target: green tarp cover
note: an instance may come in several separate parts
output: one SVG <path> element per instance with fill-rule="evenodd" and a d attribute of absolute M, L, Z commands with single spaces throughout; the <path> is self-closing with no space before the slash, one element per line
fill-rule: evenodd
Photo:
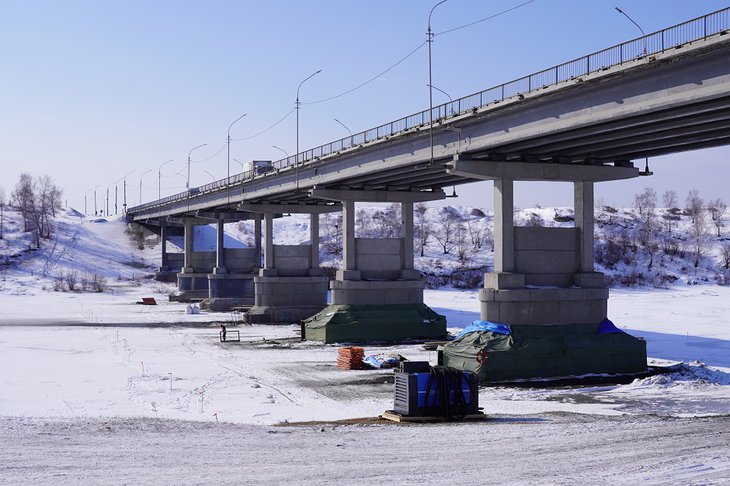
<path fill-rule="evenodd" d="M 646 342 L 623 332 L 603 334 L 597 334 L 599 324 L 545 326 L 511 325 L 512 335 L 506 335 L 489 332 L 472 332 L 445 345 L 442 357 L 443 365 L 476 373 L 481 382 L 494 382 L 536 378 L 566 377 L 590 374 L 621 374 L 646 372 Z"/>
<path fill-rule="evenodd" d="M 436 313 L 424 304 L 403 304 L 401 305 L 331 305 L 305 321 L 305 339 L 330 343 L 351 342 L 398 341 L 415 338 L 444 338 L 447 334 L 445 317 Z"/>

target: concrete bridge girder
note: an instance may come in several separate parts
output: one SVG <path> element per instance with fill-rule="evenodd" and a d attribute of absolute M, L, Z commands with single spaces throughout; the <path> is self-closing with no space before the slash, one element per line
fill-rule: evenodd
<path fill-rule="evenodd" d="M 565 181 L 569 182 L 582 181 L 600 182 L 636 178 L 639 174 L 639 168 L 629 167 L 597 165 L 547 163 L 505 162 L 472 160 L 461 157 L 456 157 L 453 161 L 447 165 L 447 173 L 465 177 L 484 180 L 505 179 L 529 181 Z"/>

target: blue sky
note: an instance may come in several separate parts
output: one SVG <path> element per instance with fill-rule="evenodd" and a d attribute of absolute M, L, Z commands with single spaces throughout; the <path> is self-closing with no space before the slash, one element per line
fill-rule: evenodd
<path fill-rule="evenodd" d="M 299 83 L 319 68 L 323 71 L 305 83 L 300 92 L 300 149 L 308 148 L 348 135 L 335 117 L 355 132 L 428 108 L 428 66 L 425 46 L 382 77 L 352 93 L 327 102 L 311 103 L 343 93 L 385 70 L 425 41 L 428 14 L 435 1 L 400 0 L 340 1 L 196 1 L 148 0 L 100 1 L 0 0 L 0 163 L 3 167 L 0 185 L 9 194 L 21 170 L 35 175 L 50 174 L 66 191 L 69 205 L 83 210 L 84 194 L 91 198 L 96 185 L 100 195 L 127 174 L 129 204 L 138 203 L 140 177 L 144 172 L 142 196 L 145 201 L 157 195 L 157 168 L 166 161 L 161 182 L 163 195 L 184 190 L 186 158 L 191 147 L 208 144 L 193 153 L 191 185 L 202 185 L 227 174 L 225 143 L 228 124 L 244 113 L 248 114 L 231 129 L 233 141 L 230 154 L 240 161 L 282 158 L 277 146 L 293 155 L 296 144 L 295 118 L 293 113 L 268 132 L 250 139 L 292 111 Z M 433 84 L 456 98 L 639 36 L 638 28 L 613 9 L 619 6 L 649 33 L 728 6 L 728 1 L 622 0 L 536 0 L 516 10 L 470 27 L 436 36 L 433 46 Z M 675 188 L 682 198 L 695 186 L 705 198 L 726 197 L 728 148 L 674 155 L 650 161 L 655 177 L 600 185 L 596 196 L 608 204 L 629 205 L 635 193 L 649 184 L 659 192 Z M 478 20 L 522 3 L 526 0 L 449 0 L 434 11 L 431 28 L 437 33 Z M 516 191 L 517 206 L 572 204 L 569 184 L 519 184 Z M 491 182 L 456 188 L 461 197 L 448 203 L 491 207 Z M 444 94 L 434 91 L 434 103 L 448 101 Z M 232 172 L 241 168 L 232 161 Z"/>

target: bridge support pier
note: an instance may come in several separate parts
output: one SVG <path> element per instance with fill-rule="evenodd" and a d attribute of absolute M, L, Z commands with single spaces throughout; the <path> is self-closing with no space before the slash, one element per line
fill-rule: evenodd
<path fill-rule="evenodd" d="M 327 304 L 328 279 L 319 265 L 319 214 L 340 210 L 338 206 L 328 205 L 255 205 L 242 203 L 239 207 L 245 207 L 247 211 L 258 212 L 263 215 L 264 225 L 264 251 L 263 266 L 253 279 L 254 289 L 254 305 L 247 313 L 248 321 L 254 323 L 295 323 L 321 311 Z M 274 245 L 274 216 L 284 213 L 308 213 L 310 217 L 310 244 L 298 245 Z"/>
<path fill-rule="evenodd" d="M 245 212 L 230 211 L 226 212 L 213 213 L 213 217 L 216 222 L 216 261 L 211 273 L 207 275 L 208 281 L 208 297 L 201 303 L 201 307 L 214 311 L 227 311 L 237 307 L 253 306 L 254 301 L 254 292 L 253 279 L 260 265 L 260 244 L 257 240 L 252 248 L 225 248 L 225 242 L 224 223 L 229 222 L 251 220 L 258 221 L 260 216 Z"/>
<path fill-rule="evenodd" d="M 606 319 L 608 292 L 602 273 L 593 272 L 593 181 L 574 181 L 575 209 L 575 228 L 549 228 L 515 227 L 513 220 L 513 179 L 496 179 L 494 193 L 495 220 L 494 233 L 495 241 L 494 272 L 485 274 L 484 287 L 480 292 L 481 318 L 488 321 L 518 325 L 597 324 Z"/>
<path fill-rule="evenodd" d="M 161 249 L 161 264 L 157 272 L 155 272 L 155 279 L 159 281 L 168 282 L 176 282 L 177 274 L 180 270 L 179 260 L 173 260 L 168 252 L 167 244 L 170 236 L 170 225 L 164 220 L 159 221 L 159 230 Z M 179 254 L 175 254 L 176 256 L 180 256 Z"/>
<path fill-rule="evenodd" d="M 413 244 L 413 202 L 441 199 L 445 196 L 442 191 L 430 191 L 426 192 L 404 191 L 399 192 L 338 190 L 319 189 L 315 187 L 310 193 L 311 197 L 342 202 L 343 217 L 343 268 L 337 271 L 336 279 L 330 282 L 331 296 L 331 305 L 306 321 L 305 339 L 329 342 L 358 341 L 392 341 L 416 337 L 440 338 L 446 334 L 446 320 L 423 304 L 424 283 L 419 272 L 414 269 Z M 401 203 L 403 237 L 389 239 L 357 238 L 355 234 L 355 201 Z"/>
<path fill-rule="evenodd" d="M 594 182 L 638 176 L 638 170 L 632 167 L 594 166 L 572 166 L 567 164 L 517 163 L 463 160 L 457 157 L 451 165 L 450 172 L 469 177 L 494 180 L 494 249 L 494 271 L 484 275 L 484 285 L 479 294 L 481 320 L 511 325 L 514 331 L 528 339 L 544 336 L 545 331 L 534 327 L 539 326 L 563 341 L 562 348 L 567 349 L 578 341 L 580 346 L 596 346 L 589 354 L 605 357 L 598 369 L 590 368 L 594 363 L 579 361 L 567 367 L 564 360 L 547 356 L 530 371 L 531 364 L 510 373 L 511 378 L 530 378 L 538 376 L 559 376 L 569 369 L 571 374 L 626 372 L 641 372 L 646 370 L 645 347 L 638 342 L 627 355 L 612 349 L 610 341 L 581 341 L 580 336 L 588 334 L 595 336 L 601 323 L 607 318 L 607 304 L 609 293 L 603 274 L 594 271 Z M 520 180 L 547 180 L 572 182 L 574 187 L 575 223 L 574 228 L 516 227 L 513 220 L 513 181 Z M 535 177 L 536 171 L 543 176 Z"/>
<path fill-rule="evenodd" d="M 170 296 L 171 300 L 183 302 L 187 302 L 205 299 L 208 295 L 208 280 L 207 275 L 212 270 L 213 264 L 210 252 L 196 252 L 194 249 L 194 235 L 196 223 L 201 224 L 196 218 L 190 217 L 183 218 L 184 230 L 184 262 L 181 271 L 177 274 L 178 290 L 176 294 Z"/>

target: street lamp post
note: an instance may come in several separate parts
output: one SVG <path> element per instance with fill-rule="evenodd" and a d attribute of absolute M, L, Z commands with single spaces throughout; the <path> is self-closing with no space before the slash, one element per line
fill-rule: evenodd
<path fill-rule="evenodd" d="M 216 180 L 215 176 L 210 172 L 209 171 L 204 169 L 204 172 L 211 177 L 212 181 L 215 182 Z"/>
<path fill-rule="evenodd" d="M 230 141 L 231 143 L 230 131 L 233 125 L 241 119 L 247 115 L 247 113 L 240 116 L 229 125 L 227 135 L 227 175 L 226 186 L 230 185 Z M 230 203 L 230 187 L 227 191 L 227 196 Z"/>
<path fill-rule="evenodd" d="M 280 151 L 285 154 L 286 158 L 287 156 L 287 162 L 289 158 L 290 157 L 288 153 L 288 152 L 281 148 L 275 145 L 272 145 L 272 147 Z"/>
<path fill-rule="evenodd" d="M 350 146 L 354 145 L 354 140 L 352 131 L 342 122 L 339 119 L 335 118 L 334 119 L 335 121 L 347 130 L 350 135 Z"/>
<path fill-rule="evenodd" d="M 339 119 L 335 118 L 334 117 L 334 121 L 335 121 L 343 127 L 348 131 L 351 137 L 353 136 L 352 131 L 342 122 Z"/>
<path fill-rule="evenodd" d="M 448 97 L 450 103 L 452 103 L 451 109 L 451 113 L 453 116 L 454 112 L 453 105 L 453 100 L 451 96 L 445 91 L 437 87 L 432 85 L 428 85 L 429 87 L 438 91 Z"/>
<path fill-rule="evenodd" d="M 189 182 L 190 180 L 190 176 L 191 156 L 192 152 L 197 149 L 205 146 L 208 144 L 202 144 L 192 148 L 189 152 L 187 159 L 187 171 L 186 186 L 186 190 L 188 190 L 189 192 L 190 186 Z"/>
<path fill-rule="evenodd" d="M 87 194 L 95 189 L 89 189 L 84 192 L 84 215 L 87 216 L 88 216 L 87 202 Z"/>
<path fill-rule="evenodd" d="M 241 167 L 242 171 L 242 173 L 245 172 L 245 168 L 244 163 L 241 162 L 235 158 L 233 160 L 238 163 Z"/>
<path fill-rule="evenodd" d="M 101 186 L 99 185 L 98 185 L 93 189 L 94 193 L 94 215 L 96 218 L 98 210 L 97 209 L 97 189 Z"/>
<path fill-rule="evenodd" d="M 448 0 L 441 0 L 433 6 L 429 14 L 428 21 L 427 39 L 428 45 L 429 78 L 429 126 L 430 148 L 430 165 L 432 165 L 434 160 L 433 147 L 433 117 L 432 72 L 432 50 L 431 43 L 432 45 L 434 35 L 431 28 L 431 17 L 436 7 L 446 2 Z"/>
<path fill-rule="evenodd" d="M 123 176 L 122 181 L 123 179 L 123 213 L 126 214 L 127 205 L 126 192 L 126 177 L 134 173 L 136 171 L 131 171 L 129 172 Z M 116 203 L 115 205 L 115 212 L 116 210 Z"/>
<path fill-rule="evenodd" d="M 428 86 L 431 88 L 436 90 L 440 92 L 448 97 L 450 102 L 453 102 L 453 100 L 451 96 L 448 93 L 441 89 L 435 86 L 429 84 Z"/>
<path fill-rule="evenodd" d="M 299 179 L 298 175 L 299 163 L 299 117 L 300 105 L 299 92 L 302 85 L 308 80 L 323 70 L 320 69 L 310 75 L 301 82 L 298 87 L 297 90 L 295 105 L 296 115 L 296 158 L 295 162 L 296 172 L 296 190 L 299 191 Z"/>
<path fill-rule="evenodd" d="M 143 176 L 150 172 L 152 172 L 152 170 L 151 169 L 144 172 L 140 175 L 139 184 L 139 203 L 141 206 L 142 202 L 142 180 Z"/>
<path fill-rule="evenodd" d="M 621 9 L 619 7 L 615 7 L 615 10 L 619 13 L 623 15 L 630 21 L 641 31 L 643 38 L 643 43 L 644 45 L 643 50 L 643 54 L 646 55 L 647 53 L 647 42 L 646 35 L 642 27 L 636 22 L 626 13 Z"/>
<path fill-rule="evenodd" d="M 171 159 L 161 164 L 158 169 L 158 200 L 161 199 L 161 171 L 162 167 L 174 161 L 175 160 Z"/>

